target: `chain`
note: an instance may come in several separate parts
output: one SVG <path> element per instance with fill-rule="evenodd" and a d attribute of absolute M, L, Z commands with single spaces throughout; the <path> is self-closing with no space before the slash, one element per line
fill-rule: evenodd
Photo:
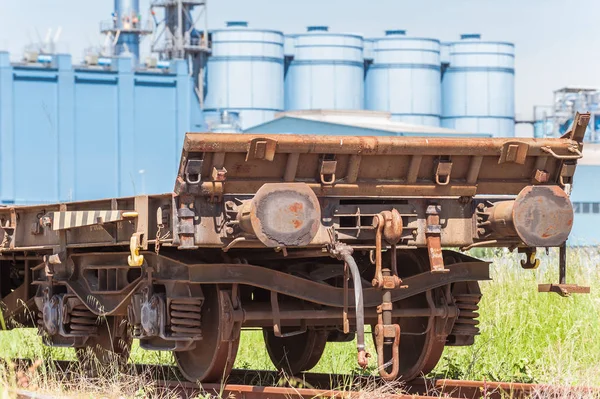
<path fill-rule="evenodd" d="M 158 256 L 160 250 L 161 242 L 161 240 L 164 240 L 170 237 L 171 233 L 170 231 L 161 236 L 161 231 L 164 227 L 164 224 L 160 224 L 156 226 L 159 228 L 157 229 L 155 247 L 155 252 Z"/>

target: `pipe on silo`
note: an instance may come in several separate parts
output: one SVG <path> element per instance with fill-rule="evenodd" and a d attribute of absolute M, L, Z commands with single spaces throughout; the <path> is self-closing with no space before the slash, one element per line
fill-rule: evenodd
<path fill-rule="evenodd" d="M 327 26 L 318 26 L 314 25 L 316 26 L 308 26 L 307 28 L 307 32 L 327 32 L 329 31 L 329 27 Z"/>
<path fill-rule="evenodd" d="M 248 26 L 248 22 L 246 21 L 227 21 L 226 23 L 226 27 L 231 28 L 236 27 L 240 27 L 247 28 Z"/>
<path fill-rule="evenodd" d="M 406 36 L 406 30 L 395 29 L 393 30 L 386 30 L 385 32 L 385 36 Z"/>
<path fill-rule="evenodd" d="M 481 34 L 474 33 L 471 33 L 467 34 L 461 34 L 460 37 L 461 40 L 467 40 L 472 39 L 477 40 L 481 39 Z"/>

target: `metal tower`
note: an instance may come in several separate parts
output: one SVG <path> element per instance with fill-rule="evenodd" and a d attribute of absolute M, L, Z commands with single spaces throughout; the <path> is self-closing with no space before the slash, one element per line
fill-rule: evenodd
<path fill-rule="evenodd" d="M 139 10 L 139 0 L 114 0 L 114 9 L 111 20 L 101 22 L 100 28 L 101 32 L 112 38 L 113 44 L 113 55 L 119 55 L 125 53 L 131 53 L 134 59 L 134 63 L 137 64 L 139 57 L 139 50 L 140 38 L 144 35 L 152 33 L 152 26 L 149 20 L 145 23 L 142 22 L 142 17 Z"/>
<path fill-rule="evenodd" d="M 153 0 L 151 3 L 151 12 L 154 18 L 156 28 L 151 48 L 152 52 L 160 53 L 162 59 L 186 58 L 190 55 L 194 56 L 203 53 L 210 53 L 208 42 L 206 0 Z M 163 20 L 157 19 L 155 9 L 163 8 Z M 194 18 L 192 12 L 194 8 L 201 9 Z M 201 18 L 203 21 L 203 28 L 196 28 Z"/>
<path fill-rule="evenodd" d="M 203 88 L 204 76 L 204 69 L 207 57 L 211 52 L 207 27 L 207 0 L 152 0 L 151 5 L 151 14 L 156 24 L 151 47 L 151 51 L 158 54 L 162 60 L 177 59 L 189 59 L 191 67 L 191 71 L 195 80 L 196 91 L 201 105 L 203 104 L 204 92 Z M 157 16 L 156 9 L 162 9 L 162 20 Z"/>

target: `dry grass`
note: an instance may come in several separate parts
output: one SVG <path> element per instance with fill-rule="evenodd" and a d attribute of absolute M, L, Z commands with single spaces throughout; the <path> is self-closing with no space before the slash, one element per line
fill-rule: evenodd
<path fill-rule="evenodd" d="M 73 367 L 66 369 L 60 369 L 52 362 L 45 362 L 38 360 L 28 366 L 11 362 L 0 365 L 0 385 L 6 394 L 15 394 L 21 391 L 34 392 L 36 396 L 51 395 L 55 397 L 74 398 L 146 398 L 151 397 L 168 398 L 172 396 L 165 392 L 159 391 L 150 375 L 146 373 L 125 373 L 113 366 L 104 367 L 100 366 L 87 370 L 75 363 Z"/>

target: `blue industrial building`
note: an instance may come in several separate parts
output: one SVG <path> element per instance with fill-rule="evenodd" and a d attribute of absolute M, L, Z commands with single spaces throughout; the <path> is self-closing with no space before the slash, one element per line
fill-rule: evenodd
<path fill-rule="evenodd" d="M 10 64 L 8 52 L 0 52 L 0 200 L 4 203 L 40 203 L 79 200 L 171 191 L 185 132 L 202 128 L 203 117 L 185 61 L 173 60 L 165 68 L 135 70 L 132 57 L 116 57 L 101 65 L 72 65 L 70 55 L 45 56 L 42 62 Z"/>
<path fill-rule="evenodd" d="M 574 206 L 575 214 L 573 228 L 568 242 L 572 245 L 600 245 L 600 237 L 597 232 L 600 224 L 600 186 L 595 183 L 600 175 L 600 145 L 596 144 L 586 144 L 584 147 L 584 156 L 578 163 L 577 170 L 575 175 L 571 200 Z"/>
<path fill-rule="evenodd" d="M 440 127 L 411 124 L 395 120 L 392 113 L 377 111 L 367 111 L 319 110 L 307 110 L 303 111 L 289 111 L 278 114 L 272 120 L 244 131 L 248 133 L 275 133 L 298 134 L 333 135 L 348 136 L 402 136 L 406 137 L 415 136 L 454 137 L 491 137 L 491 134 L 461 132 Z"/>

